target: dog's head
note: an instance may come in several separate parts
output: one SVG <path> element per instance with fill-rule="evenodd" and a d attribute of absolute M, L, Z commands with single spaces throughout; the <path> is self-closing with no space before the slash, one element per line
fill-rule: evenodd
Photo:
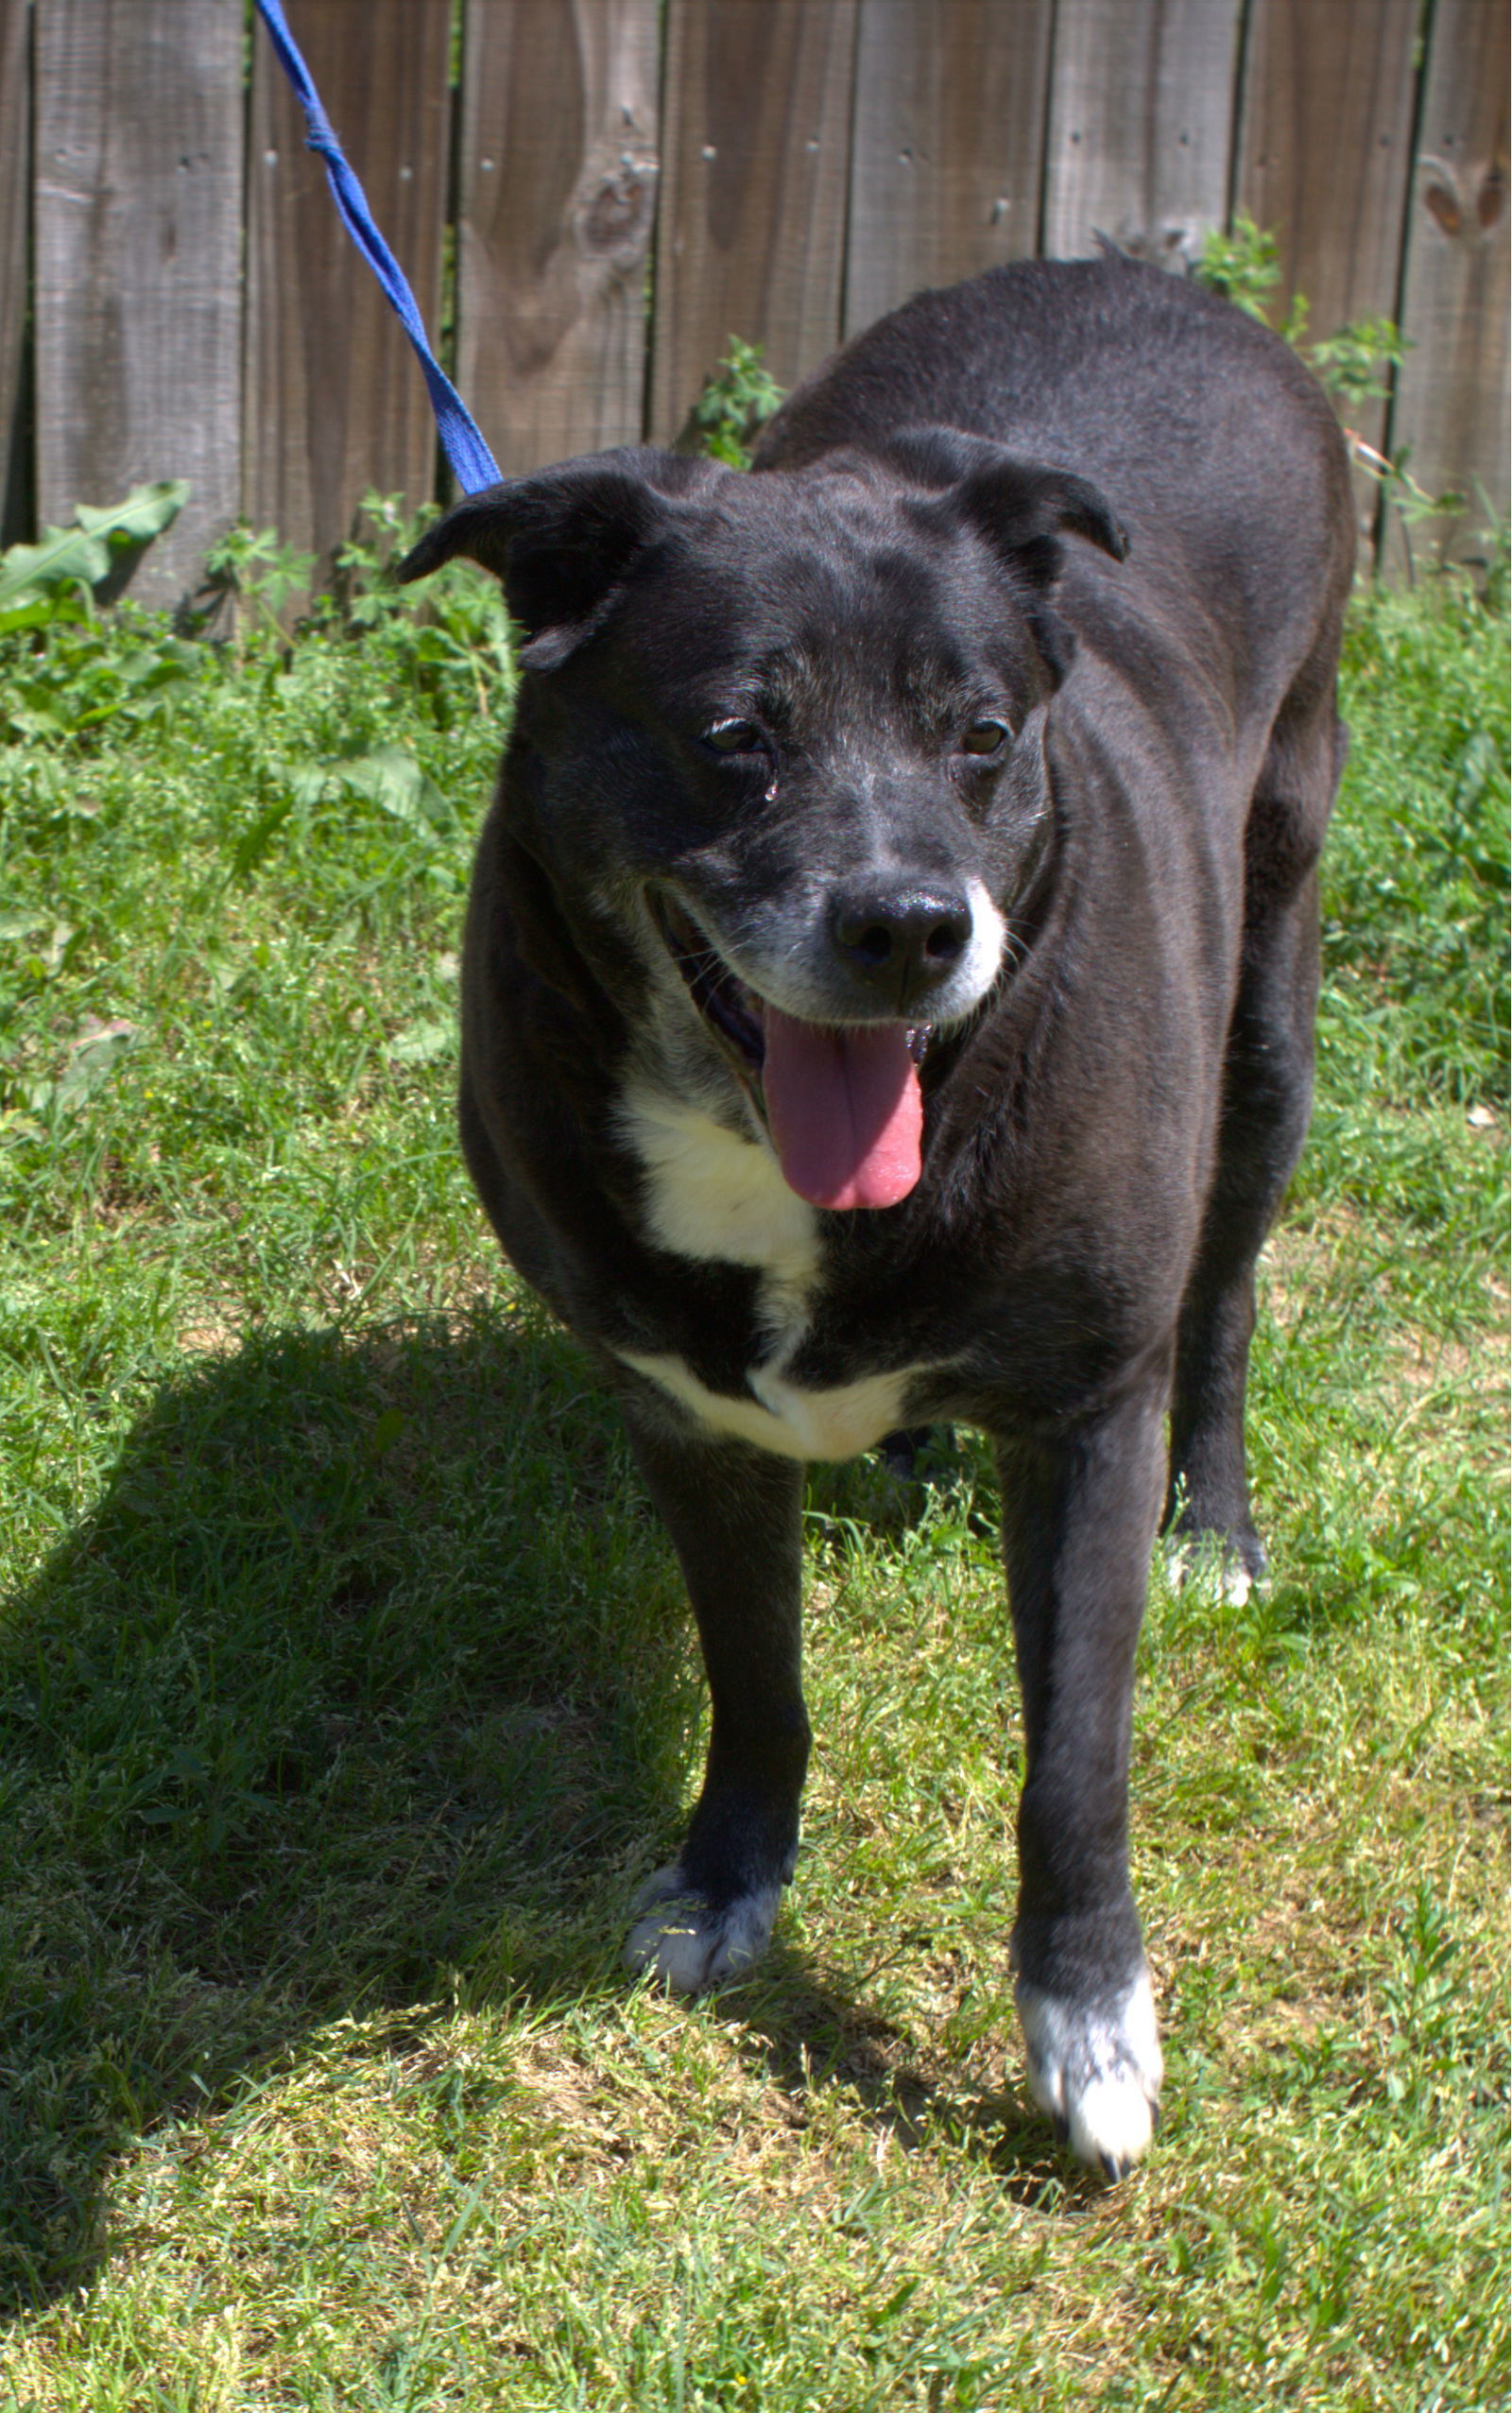
<path fill-rule="evenodd" d="M 1053 598 L 1068 531 L 1121 560 L 1126 542 L 1105 499 L 1088 482 L 951 429 L 919 429 L 799 471 L 743 474 L 650 449 L 591 456 L 467 498 L 423 536 L 398 573 L 411 580 L 462 553 L 497 574 L 522 634 L 523 686 L 505 789 L 514 834 L 548 872 L 561 908 L 577 929 L 619 925 L 662 996 L 739 1072 L 765 1114 L 791 1186 L 826 1206 L 886 1205 L 919 1178 L 919 1060 L 930 1032 L 962 1023 L 997 984 L 1015 916 L 1040 873 L 1050 817 L 1042 748 L 1043 709 L 1071 658 Z"/>

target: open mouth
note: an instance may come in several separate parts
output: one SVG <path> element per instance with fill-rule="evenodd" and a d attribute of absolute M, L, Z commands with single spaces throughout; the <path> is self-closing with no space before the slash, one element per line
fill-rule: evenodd
<path fill-rule="evenodd" d="M 744 1069 L 760 1072 L 765 1058 L 765 1017 L 775 1010 L 733 973 L 724 958 L 684 912 L 665 899 L 657 898 L 653 908 L 666 946 L 699 1012 L 733 1048 Z M 885 1027 L 903 1029 L 909 1054 L 916 1066 L 921 1065 L 935 1032 L 933 1024 L 910 1024 Z"/>
<path fill-rule="evenodd" d="M 725 1043 L 762 1114 L 788 1187 L 814 1204 L 839 1211 L 895 1205 L 915 1187 L 921 1175 L 923 1112 L 919 1073 L 932 1036 L 932 1026 L 891 1022 L 837 1028 L 801 1021 L 765 1000 L 737 976 L 688 914 L 662 896 L 652 905 L 665 944 L 701 1018 Z"/>
<path fill-rule="evenodd" d="M 663 897 L 655 899 L 653 908 L 667 948 L 699 1013 L 734 1051 L 744 1073 L 760 1075 L 765 1053 L 763 1002 L 731 970 L 688 916 Z M 753 1085 L 759 1097 L 759 1080 Z"/>

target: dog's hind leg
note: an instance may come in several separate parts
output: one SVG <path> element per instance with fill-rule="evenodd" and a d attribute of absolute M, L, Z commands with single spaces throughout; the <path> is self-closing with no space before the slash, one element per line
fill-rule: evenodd
<path fill-rule="evenodd" d="M 1184 1558 L 1211 1550 L 1227 1592 L 1241 1598 L 1264 1569 L 1264 1552 L 1251 1516 L 1245 1445 L 1245 1403 L 1257 1259 L 1301 1151 L 1311 1112 L 1314 1016 L 1319 981 L 1317 859 L 1346 750 L 1346 735 L 1332 709 L 1332 655 L 1327 683 L 1299 681 L 1276 725 L 1246 829 L 1245 928 L 1241 974 L 1227 1044 L 1217 1160 L 1199 1248 L 1182 1307 L 1174 1386 L 1166 1525 Z"/>
<path fill-rule="evenodd" d="M 1024 1714 L 1027 1770 L 1019 1813 L 1020 1894 L 1013 1940 L 1017 2001 L 1026 2044 L 1030 2093 L 1081 2158 L 1117 2179 L 1147 2149 L 1163 2076 L 1154 2005 L 1127 1864 L 1127 1794 L 1134 1661 L 1160 1496 L 1168 1358 L 1161 1358 L 1113 1406 L 1074 1427 L 1005 1437 L 1000 1442 L 1005 1558 Z"/>
<path fill-rule="evenodd" d="M 677 1862 L 653 1877 L 640 1898 L 626 1962 L 682 1991 L 696 1991 L 744 1972 L 765 1950 L 797 1853 L 799 1804 L 811 1737 L 800 1683 L 800 1465 L 738 1442 L 682 1435 L 660 1407 L 621 1393 L 632 1449 L 678 1551 L 696 1620 L 712 1699 L 712 1732 L 703 1787 Z"/>

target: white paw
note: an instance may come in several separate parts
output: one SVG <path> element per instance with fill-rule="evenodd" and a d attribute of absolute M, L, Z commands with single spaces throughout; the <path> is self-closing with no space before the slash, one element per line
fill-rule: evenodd
<path fill-rule="evenodd" d="M 677 1992 L 696 1993 L 745 1973 L 762 1955 L 769 1941 L 782 1890 L 779 1883 L 740 1895 L 716 1914 L 677 1864 L 657 1872 L 643 1888 L 636 1905 L 639 1915 L 625 1948 L 625 1964 L 638 1974 L 653 1975 Z"/>
<path fill-rule="evenodd" d="M 1087 2008 L 1019 1979 L 1014 1989 L 1027 2050 L 1028 2085 L 1034 2101 L 1053 2118 L 1077 2156 L 1113 2179 L 1122 2178 L 1150 2146 L 1163 2076 L 1163 2063 L 1148 1975 L 1143 1972 L 1117 2006 Z"/>
<path fill-rule="evenodd" d="M 1172 1591 L 1181 1593 L 1191 1585 L 1210 1584 L 1217 1600 L 1229 1607 L 1243 1607 L 1257 1590 L 1264 1591 L 1264 1577 L 1253 1576 L 1235 1553 L 1216 1549 L 1211 1537 L 1185 1537 L 1166 1544 L 1166 1573 Z"/>

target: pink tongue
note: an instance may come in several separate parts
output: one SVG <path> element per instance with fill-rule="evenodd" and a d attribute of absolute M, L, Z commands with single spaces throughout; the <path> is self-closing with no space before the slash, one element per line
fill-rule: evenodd
<path fill-rule="evenodd" d="M 895 1024 L 835 1031 L 793 1019 L 767 1004 L 764 1012 L 765 1052 L 764 1084 L 768 1121 L 784 1179 L 791 1189 L 815 1205 L 836 1210 L 886 1208 L 903 1198 L 919 1181 L 923 1102 L 904 1025 Z"/>

